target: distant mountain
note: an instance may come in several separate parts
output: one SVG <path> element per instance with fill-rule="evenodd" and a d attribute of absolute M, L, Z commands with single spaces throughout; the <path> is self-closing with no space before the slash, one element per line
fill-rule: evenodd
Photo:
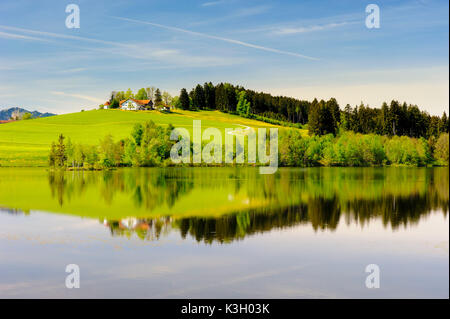
<path fill-rule="evenodd" d="M 37 111 L 29 111 L 25 109 L 16 107 L 11 107 L 13 108 L 3 109 L 5 110 L 0 110 L 0 120 L 9 120 L 13 114 L 13 113 L 17 113 L 17 112 L 21 114 L 27 113 L 31 113 L 32 117 L 32 118 L 47 117 L 56 115 L 57 114 L 49 113 L 41 113 Z"/>

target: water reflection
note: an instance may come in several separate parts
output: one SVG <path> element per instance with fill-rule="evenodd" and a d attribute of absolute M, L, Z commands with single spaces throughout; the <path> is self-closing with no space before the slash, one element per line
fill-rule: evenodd
<path fill-rule="evenodd" d="M 4 213 L 10 215 L 16 216 L 23 215 L 28 215 L 31 213 L 28 211 L 23 211 L 19 209 L 15 209 L 7 208 L 0 207 L 0 213 Z"/>
<path fill-rule="evenodd" d="M 109 228 L 113 236 L 137 237 L 146 240 L 156 240 L 173 231 L 179 232 L 183 238 L 190 236 L 200 242 L 210 243 L 214 242 L 227 243 L 257 233 L 303 224 L 310 224 L 315 231 L 336 229 L 340 222 L 365 226 L 373 219 L 380 219 L 384 226 L 394 229 L 417 224 L 422 217 L 435 211 L 447 214 L 449 207 L 449 173 L 447 168 L 332 168 L 282 169 L 275 175 L 259 175 L 257 169 L 249 168 L 172 168 L 168 169 L 125 169 L 107 172 L 52 172 L 0 170 L 0 206 L 3 212 L 16 214 L 20 211 L 39 210 L 95 218 Z M 30 195 L 24 200 L 15 196 L 19 192 Z"/>

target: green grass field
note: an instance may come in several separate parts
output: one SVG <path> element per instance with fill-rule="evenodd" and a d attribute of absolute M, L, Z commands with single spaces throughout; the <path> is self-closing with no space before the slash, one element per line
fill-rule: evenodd
<path fill-rule="evenodd" d="M 110 134 L 116 139 L 129 137 L 134 124 L 151 120 L 162 126 L 172 125 L 185 128 L 192 132 L 193 120 L 202 120 L 202 128 L 215 127 L 223 130 L 227 128 L 236 128 L 243 125 L 255 128 L 264 127 L 281 127 L 217 111 L 184 111 L 178 110 L 172 113 L 162 113 L 158 111 L 138 111 L 106 110 L 95 110 L 61 115 L 52 117 L 0 124 L 0 165 L 5 167 L 14 166 L 46 166 L 48 153 L 51 142 L 57 140 L 58 135 L 62 133 L 74 142 L 95 145 L 105 136 Z"/>

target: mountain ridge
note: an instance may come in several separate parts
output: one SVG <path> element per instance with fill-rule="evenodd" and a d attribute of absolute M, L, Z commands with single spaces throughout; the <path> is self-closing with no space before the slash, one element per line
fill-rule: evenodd
<path fill-rule="evenodd" d="M 32 118 L 40 118 L 52 116 L 53 116 L 57 115 L 49 112 L 42 113 L 36 110 L 32 111 L 30 111 L 26 109 L 18 107 L 9 107 L 11 108 L 0 109 L 0 120 L 5 121 L 9 120 L 13 114 L 15 112 L 19 112 L 20 114 L 29 113 L 32 115 Z"/>

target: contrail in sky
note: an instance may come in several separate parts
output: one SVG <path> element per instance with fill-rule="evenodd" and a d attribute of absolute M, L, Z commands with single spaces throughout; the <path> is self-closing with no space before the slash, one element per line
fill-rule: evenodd
<path fill-rule="evenodd" d="M 150 25 L 156 27 L 178 32 L 180 32 L 202 37 L 218 40 L 247 47 L 265 51 L 281 54 L 288 55 L 300 58 L 303 58 L 311 60 L 320 60 L 317 58 L 308 56 L 292 52 L 280 50 L 253 44 L 237 40 L 216 36 L 207 34 L 174 27 L 164 25 L 150 22 L 121 17 L 117 17 L 113 16 L 113 18 L 143 24 Z"/>

